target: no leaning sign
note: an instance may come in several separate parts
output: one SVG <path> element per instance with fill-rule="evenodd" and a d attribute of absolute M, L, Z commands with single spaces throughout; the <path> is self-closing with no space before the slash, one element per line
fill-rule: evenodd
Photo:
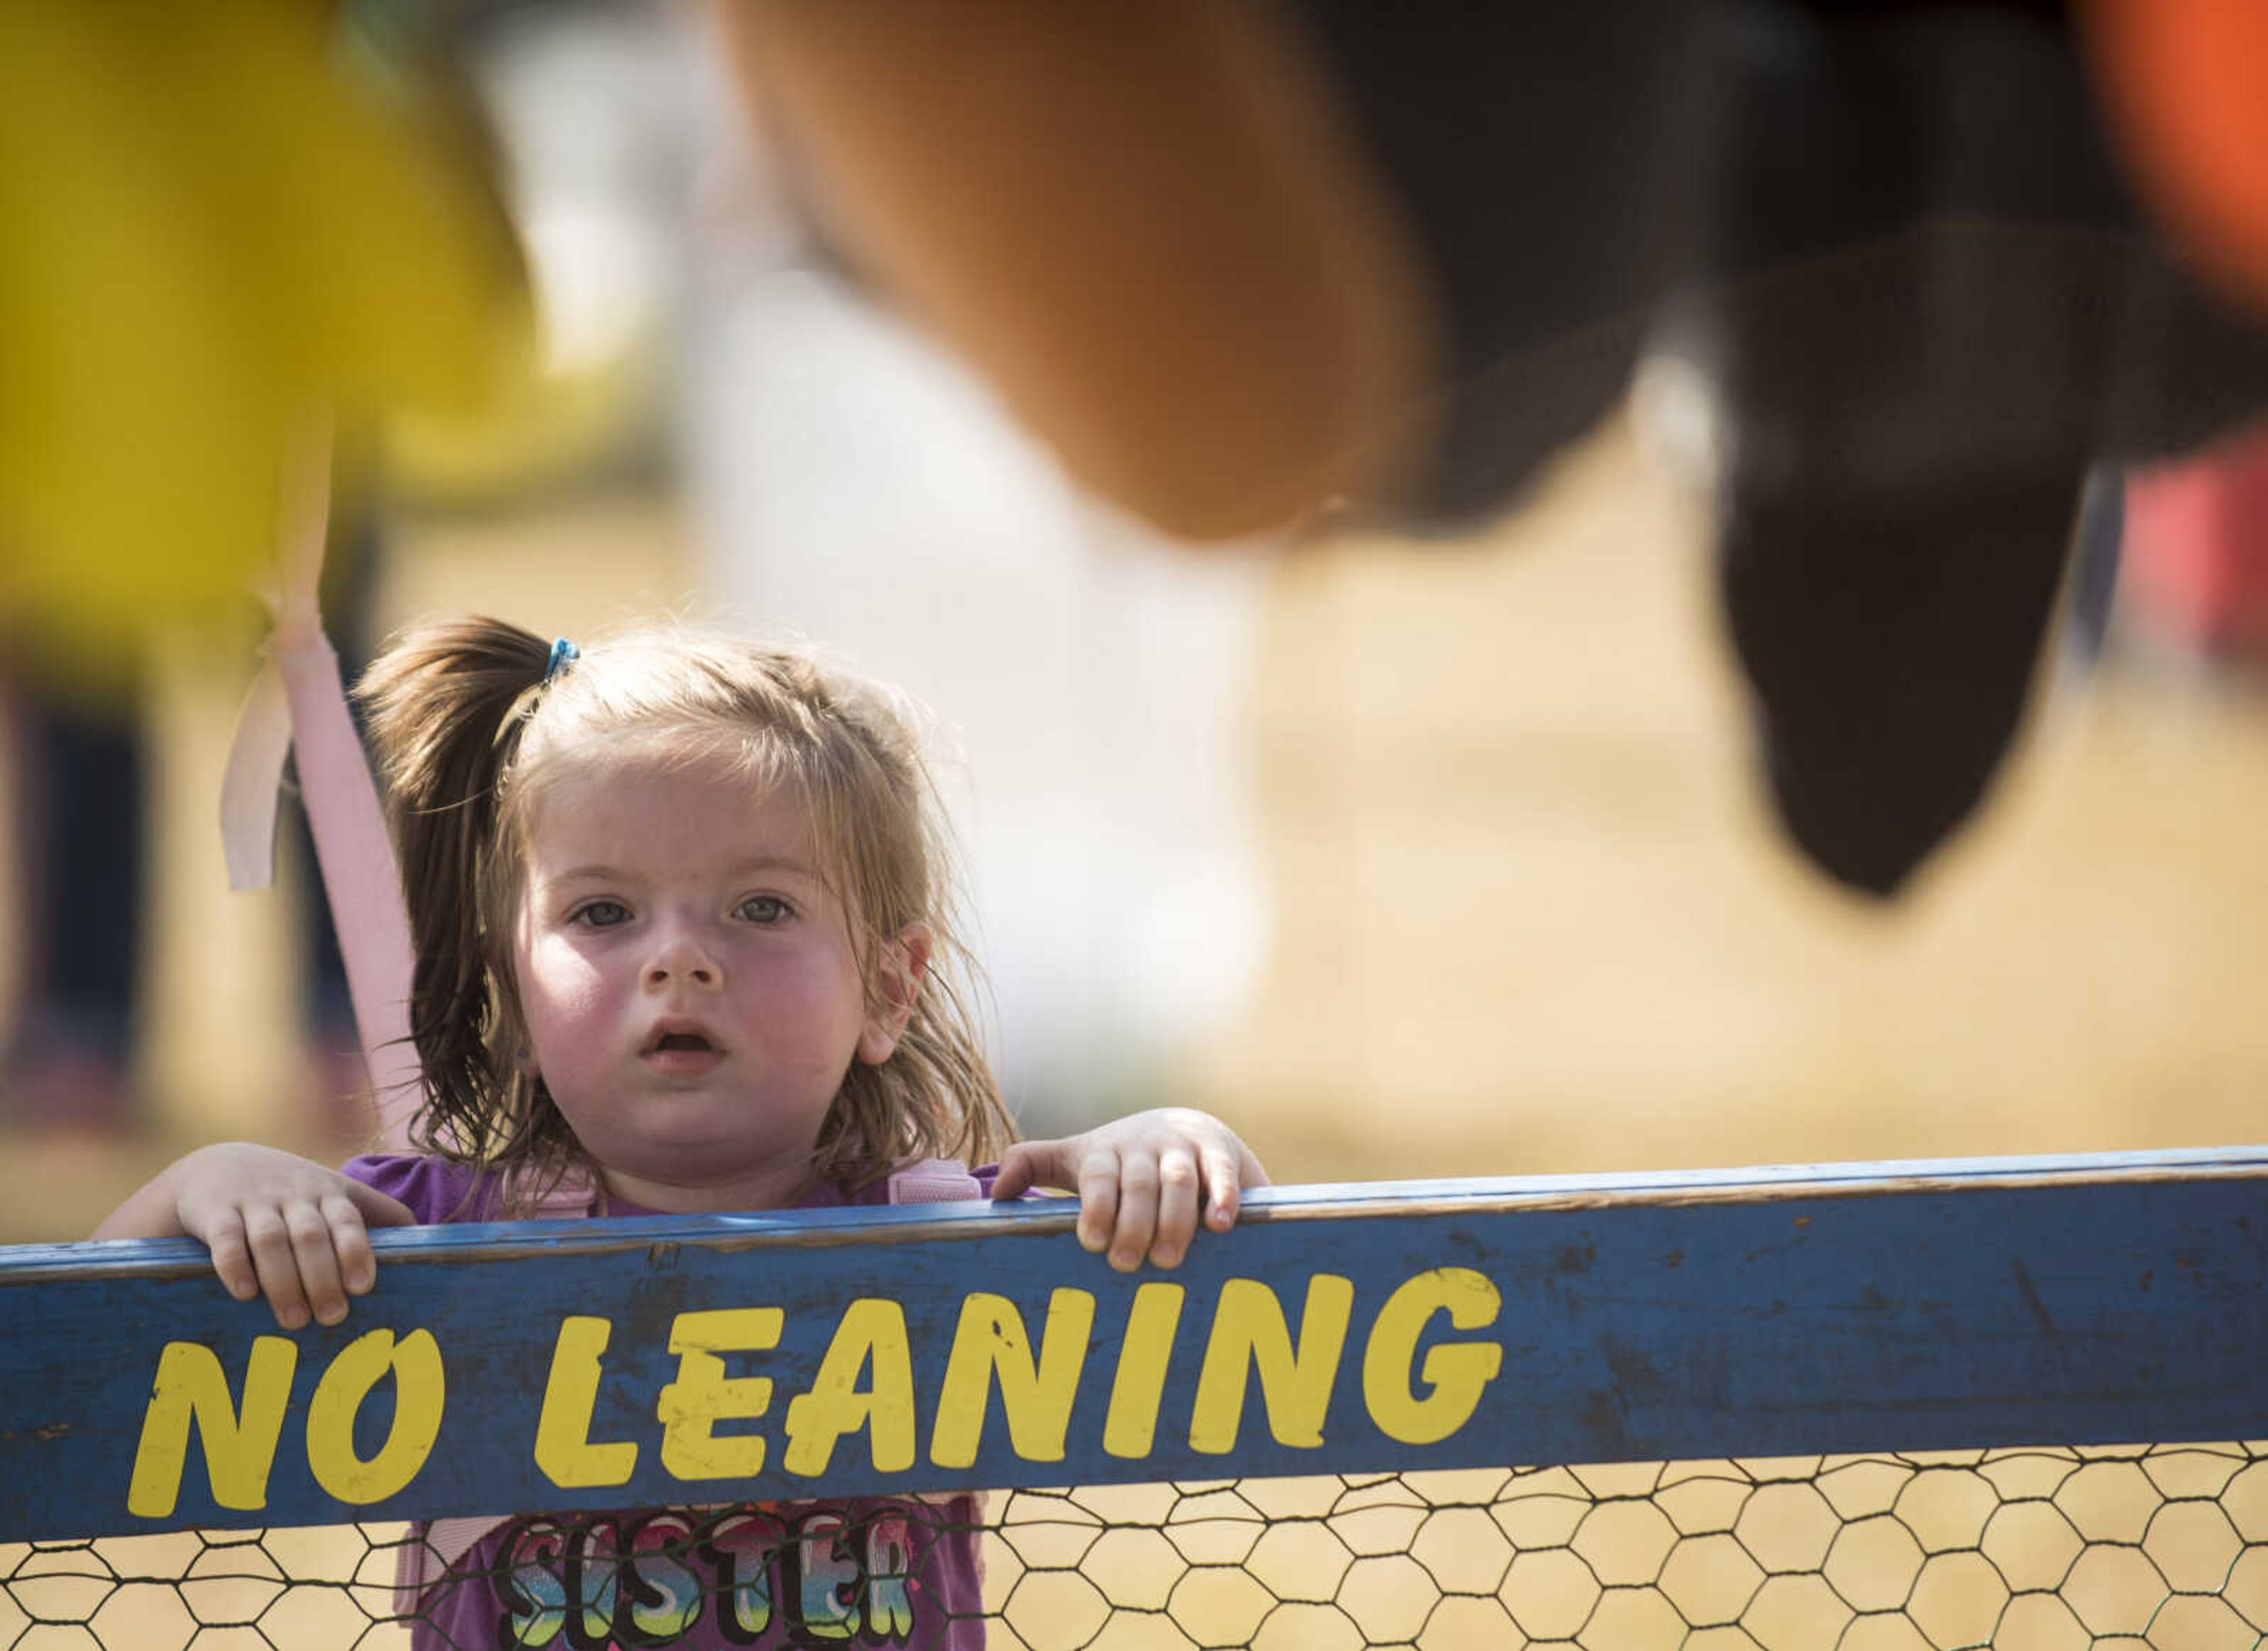
<path fill-rule="evenodd" d="M 2268 1435 L 2268 1316 L 2257 1311 L 2268 1251 L 2268 1164 L 2231 1153 L 1275 1189 L 1255 1194 L 1236 1231 L 1200 1236 L 1183 1267 L 1120 1275 L 1078 1247 L 1068 1201 L 422 1229 L 379 1233 L 379 1281 L 340 1326 L 281 1333 L 262 1305 L 228 1299 L 194 1244 L 37 1245 L 0 1251 L 1 1539 L 1042 1486 L 1822 1451 L 2238 1438 Z"/>

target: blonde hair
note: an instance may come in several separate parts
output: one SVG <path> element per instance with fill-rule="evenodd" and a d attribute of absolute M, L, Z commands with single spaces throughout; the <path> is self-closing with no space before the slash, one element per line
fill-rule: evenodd
<path fill-rule="evenodd" d="M 595 1169 L 541 1082 L 523 1070 L 526 1040 L 509 939 L 523 891 L 529 819 L 549 774 L 566 761 L 617 750 L 689 762 L 720 759 L 743 767 L 754 784 L 788 786 L 806 806 L 825 873 L 848 914 L 871 1002 L 880 1005 L 879 947 L 915 923 L 932 934 L 929 964 L 894 1052 L 878 1066 L 854 1060 L 824 1119 L 814 1155 L 813 1175 L 863 1186 L 910 1156 L 997 1157 L 1014 1134 L 976 1031 L 974 965 L 958 937 L 950 842 L 909 707 L 877 686 L 823 668 L 805 650 L 668 626 L 609 638 L 547 678 L 551 645 L 528 631 L 490 618 L 424 623 L 396 637 L 360 681 L 406 890 L 416 954 L 409 1018 L 428 1091 L 411 1128 L 416 1146 L 503 1177 L 513 1214 L 573 1169 Z"/>

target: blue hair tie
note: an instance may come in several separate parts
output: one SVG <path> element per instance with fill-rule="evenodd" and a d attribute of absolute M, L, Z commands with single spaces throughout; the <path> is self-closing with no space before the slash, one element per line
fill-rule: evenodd
<path fill-rule="evenodd" d="M 556 639 L 552 643 L 542 681 L 548 686 L 567 666 L 579 657 L 579 649 L 571 642 L 563 636 Z"/>

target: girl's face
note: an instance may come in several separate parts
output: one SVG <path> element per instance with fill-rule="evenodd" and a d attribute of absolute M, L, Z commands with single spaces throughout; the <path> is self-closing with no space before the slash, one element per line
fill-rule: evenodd
<path fill-rule="evenodd" d="M 534 1068 L 614 1193 L 666 1211 L 781 1207 L 801 1192 L 821 1123 L 851 1061 L 887 1059 L 919 977 L 919 939 L 892 948 L 882 976 L 897 1004 L 870 1011 L 847 914 L 828 885 L 799 800 L 784 789 L 759 788 L 718 764 L 687 767 L 651 761 L 581 764 L 549 781 L 530 822 L 526 885 L 513 941 L 519 1000 Z"/>

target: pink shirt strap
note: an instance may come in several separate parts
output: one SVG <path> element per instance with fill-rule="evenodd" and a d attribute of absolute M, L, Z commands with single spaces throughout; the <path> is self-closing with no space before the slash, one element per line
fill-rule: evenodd
<path fill-rule="evenodd" d="M 902 1162 L 888 1177 L 888 1201 L 893 1205 L 977 1200 L 985 1197 L 984 1188 L 959 1160 L 932 1158 Z"/>

